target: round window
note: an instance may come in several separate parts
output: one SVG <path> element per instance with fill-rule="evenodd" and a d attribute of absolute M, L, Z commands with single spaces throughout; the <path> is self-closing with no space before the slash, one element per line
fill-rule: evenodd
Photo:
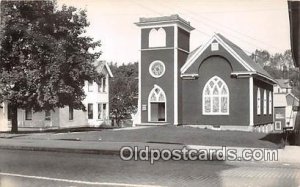
<path fill-rule="evenodd" d="M 149 69 L 149 71 L 152 76 L 152 77 L 157 78 L 161 77 L 161 75 L 162 77 L 165 71 L 165 66 L 163 62 L 159 61 L 155 61 L 151 63 Z"/>

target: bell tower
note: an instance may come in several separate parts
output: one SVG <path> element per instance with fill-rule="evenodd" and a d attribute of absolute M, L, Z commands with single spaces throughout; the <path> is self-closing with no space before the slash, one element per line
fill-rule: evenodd
<path fill-rule="evenodd" d="M 189 53 L 189 45 L 190 31 L 194 29 L 189 23 L 177 15 L 170 15 L 172 16 L 145 18 L 140 18 L 136 24 L 140 29 L 140 39 L 141 45 L 139 67 L 139 94 L 138 111 L 140 115 L 140 123 L 151 123 L 156 124 L 160 123 L 177 125 L 181 123 L 182 119 L 181 113 L 181 96 L 182 91 L 181 87 L 180 68 L 185 62 Z"/>

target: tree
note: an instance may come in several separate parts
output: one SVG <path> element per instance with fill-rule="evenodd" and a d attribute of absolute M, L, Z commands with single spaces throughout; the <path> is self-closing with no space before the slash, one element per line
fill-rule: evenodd
<path fill-rule="evenodd" d="M 263 67 L 269 64 L 270 62 L 270 53 L 266 50 L 258 50 L 256 49 L 254 53 L 251 54 L 251 58 L 257 63 L 258 63 Z"/>
<path fill-rule="evenodd" d="M 121 120 L 129 118 L 132 113 L 136 112 L 137 108 L 138 84 L 138 63 L 129 63 L 131 64 L 124 65 L 124 64 L 118 67 L 115 63 L 110 65 L 113 75 L 114 73 L 114 78 L 110 82 L 110 112 L 112 119 L 116 122 L 119 127 Z"/>
<path fill-rule="evenodd" d="M 56 1 L 1 1 L 1 18 L 0 51 L 1 56 L 0 67 L 0 103 L 6 102 L 12 107 L 12 132 L 18 132 L 17 119 L 17 109 L 31 109 L 36 112 L 46 110 L 53 110 L 58 107 L 70 106 L 76 109 L 86 109 L 81 102 L 85 96 L 83 88 L 85 80 L 94 80 L 98 83 L 102 76 L 97 72 L 93 62 L 100 56 L 101 52 L 92 52 L 90 50 L 100 46 L 100 41 L 93 42 L 92 38 L 84 36 L 86 26 L 89 26 L 85 10 L 78 10 L 73 7 L 62 6 L 61 10 L 56 9 Z"/>

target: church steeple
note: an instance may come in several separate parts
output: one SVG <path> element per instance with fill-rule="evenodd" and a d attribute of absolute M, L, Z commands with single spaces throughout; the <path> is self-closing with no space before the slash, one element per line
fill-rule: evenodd
<path fill-rule="evenodd" d="M 181 118 L 179 113 L 181 97 L 181 80 L 179 74 L 180 69 L 187 57 L 189 52 L 189 47 L 190 31 L 194 29 L 189 23 L 177 15 L 171 15 L 171 16 L 144 18 L 140 18 L 138 23 L 135 24 L 141 28 L 141 58 L 139 64 L 139 109 L 141 113 L 141 123 L 154 123 L 161 122 L 175 124 L 181 124 Z M 160 88 L 160 91 L 165 93 L 165 97 L 164 101 L 152 102 L 154 101 L 151 97 L 150 93 L 154 93 L 155 87 Z"/>

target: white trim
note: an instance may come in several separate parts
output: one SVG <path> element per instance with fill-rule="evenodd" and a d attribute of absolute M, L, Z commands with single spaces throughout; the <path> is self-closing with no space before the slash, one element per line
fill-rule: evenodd
<path fill-rule="evenodd" d="M 173 47 L 154 47 L 152 48 L 144 48 L 140 50 L 142 51 L 146 51 L 159 50 L 172 50 L 175 48 Z"/>
<path fill-rule="evenodd" d="M 243 60 L 233 49 L 224 42 L 221 38 L 216 35 L 214 35 L 207 43 L 198 49 L 197 50 L 193 56 L 189 59 L 181 69 L 181 73 L 184 73 L 195 61 L 207 48 L 211 43 L 215 40 L 220 44 L 239 62 L 240 62 L 243 67 L 248 71 L 255 71 L 252 67 Z"/>
<path fill-rule="evenodd" d="M 177 26 L 182 29 L 188 32 L 189 34 L 194 28 L 190 26 L 182 26 L 181 24 L 174 22 L 176 23 L 170 23 L 170 21 L 161 21 L 159 22 L 145 22 L 145 25 L 141 25 L 144 23 L 136 23 L 136 25 L 140 27 L 142 29 L 152 28 L 159 27 L 170 27 L 175 26 L 173 27 Z M 191 28 L 188 28 L 186 27 L 190 27 Z M 174 21 L 176 20 L 171 20 Z"/>
<path fill-rule="evenodd" d="M 266 115 L 267 113 L 267 100 L 266 89 L 264 89 L 263 98 L 263 114 Z"/>
<path fill-rule="evenodd" d="M 165 64 L 163 62 L 159 60 L 156 60 L 152 62 L 151 63 L 149 66 L 149 71 L 150 75 L 154 78 L 159 78 L 163 76 L 165 72 L 166 68 L 165 69 Z M 155 75 L 152 71 L 152 66 L 153 66 L 157 63 L 158 63 L 163 66 L 163 72 L 159 75 Z"/>
<path fill-rule="evenodd" d="M 230 93 L 227 85 L 225 81 L 224 80 L 217 76 L 214 76 L 208 80 L 205 85 L 202 91 L 202 114 L 205 115 L 228 115 L 230 114 L 229 109 L 230 111 Z M 216 78 L 218 79 L 217 82 L 221 81 L 222 82 L 224 86 L 223 87 L 226 89 L 227 93 L 226 95 L 222 95 L 222 93 L 218 93 L 220 94 L 214 96 L 211 92 L 209 95 L 205 95 L 205 93 L 206 87 L 210 87 L 210 82 L 212 81 L 216 82 L 213 80 Z M 227 106 L 227 112 L 221 112 L 221 98 L 223 97 L 227 98 L 228 105 Z M 213 112 L 213 100 L 212 98 L 217 96 L 218 97 L 219 103 L 219 112 Z M 210 107 L 211 111 L 210 112 L 206 112 L 205 109 L 205 98 L 208 97 L 210 98 Z M 214 86 L 218 86 L 217 87 L 220 92 L 222 87 L 220 89 L 218 85 L 214 85 L 213 87 L 214 89 Z M 211 91 L 213 91 L 212 89 Z"/>
<path fill-rule="evenodd" d="M 276 84 L 276 81 L 273 79 L 265 75 L 258 72 L 256 72 L 256 74 L 271 81 L 273 84 Z"/>
<path fill-rule="evenodd" d="M 254 100 L 253 96 L 254 98 L 253 93 L 254 89 L 253 88 L 253 78 L 251 75 L 249 78 L 249 107 L 250 105 L 249 110 L 250 110 L 249 113 L 249 118 L 250 116 L 249 122 L 249 126 L 253 126 L 254 124 L 254 108 L 253 104 L 254 106 L 253 98 Z"/>
<path fill-rule="evenodd" d="M 141 92 L 142 94 L 141 89 L 141 52 L 139 49 L 138 53 L 139 57 L 138 68 L 138 104 L 137 117 L 138 115 L 137 123 L 141 123 L 141 117 L 142 113 L 141 106 L 142 108 L 141 99 Z M 141 29 L 139 29 L 140 33 L 139 31 L 138 38 L 138 44 L 141 50 Z"/>
<path fill-rule="evenodd" d="M 187 70 L 198 57 L 198 55 L 199 57 L 201 53 L 202 54 L 204 51 L 210 44 L 214 39 L 213 37 L 204 45 L 202 45 L 198 50 L 197 48 L 197 52 L 194 53 L 193 56 L 191 56 L 189 60 L 182 66 L 181 71 L 182 74 Z M 199 55 L 198 54 L 199 52 Z"/>
<path fill-rule="evenodd" d="M 188 54 L 190 53 L 190 52 L 178 47 L 174 49 L 177 49 Z"/>
<path fill-rule="evenodd" d="M 232 72 L 231 75 L 237 75 L 235 76 L 242 75 L 250 75 L 250 76 L 254 74 L 256 74 L 256 72 L 255 71 L 251 72 L 247 71 L 248 72 L 242 71 L 234 71 L 236 72 Z"/>
<path fill-rule="evenodd" d="M 240 75 L 244 76 L 249 75 L 247 76 L 257 75 L 262 77 L 272 82 L 272 84 L 275 84 L 275 81 L 271 78 L 255 71 L 247 71 L 249 72 L 241 71 L 235 71 L 237 72 L 232 72 L 231 75 L 239 76 Z"/>
<path fill-rule="evenodd" d="M 108 62 L 105 62 L 105 66 L 107 70 L 110 77 L 114 77 L 108 64 L 106 63 Z"/>
<path fill-rule="evenodd" d="M 275 119 L 275 113 L 274 100 L 274 90 L 272 93 L 272 109 L 273 113 L 272 111 L 272 118 L 274 122 Z M 274 89 L 274 84 L 273 86 L 273 91 Z"/>
<path fill-rule="evenodd" d="M 299 99 L 292 93 L 287 93 L 286 96 L 289 95 L 291 95 L 298 103 L 299 101 Z"/>
<path fill-rule="evenodd" d="M 178 50 L 177 52 L 178 44 L 178 27 L 174 26 L 174 125 L 178 125 L 178 72 Z"/>
<path fill-rule="evenodd" d="M 167 122 L 167 98 L 165 93 L 163 89 L 159 86 L 155 84 L 153 88 L 149 93 L 148 98 L 148 122 L 159 122 L 157 123 L 163 122 Z M 160 89 L 163 94 L 164 94 L 165 100 L 164 102 L 156 102 L 159 103 L 165 103 L 165 121 L 151 121 L 151 104 L 150 100 L 153 90 L 154 92 L 156 88 Z"/>
<path fill-rule="evenodd" d="M 234 57 L 249 71 L 255 71 L 252 67 L 239 56 L 233 49 L 222 40 L 219 36 L 215 35 L 217 39 L 217 40 L 226 50 L 230 52 L 230 54 Z"/>
<path fill-rule="evenodd" d="M 182 74 L 179 76 L 183 79 L 188 80 L 193 80 L 199 77 L 199 75 L 197 74 Z"/>
<path fill-rule="evenodd" d="M 154 47 L 152 48 L 145 48 L 141 49 L 141 51 L 145 51 L 160 50 L 168 50 L 173 49 L 171 50 L 177 49 L 188 54 L 189 54 L 189 52 L 181 48 L 177 47 L 178 48 L 170 47 Z"/>

